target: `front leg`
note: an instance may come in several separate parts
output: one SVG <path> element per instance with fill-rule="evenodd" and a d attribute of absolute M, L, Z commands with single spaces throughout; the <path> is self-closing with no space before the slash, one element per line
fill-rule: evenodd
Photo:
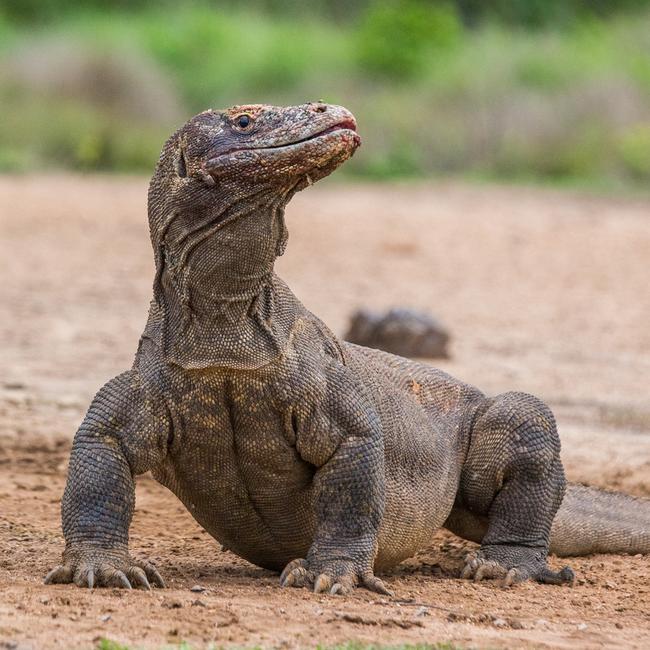
<path fill-rule="evenodd" d="M 346 368 L 341 368 L 329 378 L 323 391 L 313 402 L 294 407 L 292 420 L 297 424 L 296 447 L 302 458 L 318 468 L 313 479 L 316 532 L 307 556 L 290 562 L 281 575 L 281 586 L 313 586 L 314 591 L 345 594 L 358 585 L 385 594 L 389 593 L 381 580 L 374 576 L 373 566 L 377 551 L 377 540 L 385 503 L 384 450 L 381 425 L 376 411 L 362 386 L 349 375 Z"/>
<path fill-rule="evenodd" d="M 150 588 L 150 583 L 164 588 L 164 582 L 153 565 L 147 562 L 139 562 L 130 557 L 128 550 L 129 529 L 135 504 L 134 475 L 149 470 L 164 454 L 160 439 L 165 422 L 152 416 L 136 373 L 132 371 L 115 378 L 99 391 L 75 437 L 71 453 L 68 478 L 62 502 L 62 525 L 66 542 L 62 564 L 51 570 L 45 578 L 46 583 L 73 583 L 82 587 L 104 586 Z"/>

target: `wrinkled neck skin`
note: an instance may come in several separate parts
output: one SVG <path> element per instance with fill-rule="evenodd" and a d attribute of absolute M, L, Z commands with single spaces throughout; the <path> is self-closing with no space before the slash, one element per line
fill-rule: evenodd
<path fill-rule="evenodd" d="M 195 194 L 189 197 L 187 206 L 165 206 L 159 215 L 150 215 L 156 264 L 156 277 L 154 283 L 154 308 L 162 319 L 160 343 L 168 360 L 187 368 L 204 368 L 218 366 L 238 368 L 255 368 L 265 364 L 282 352 L 289 334 L 287 317 L 275 318 L 279 302 L 275 294 L 273 269 L 276 257 L 283 253 L 287 238 L 283 210 L 294 191 L 255 187 L 223 187 L 211 189 L 205 201 Z"/>
<path fill-rule="evenodd" d="M 163 239 L 159 272 L 160 279 L 159 290 L 168 304 L 178 303 L 181 311 L 169 315 L 181 319 L 191 318 L 200 322 L 215 324 L 224 319 L 237 322 L 246 317 L 251 300 L 257 296 L 272 274 L 275 260 L 286 238 L 284 223 L 285 200 L 265 194 L 261 197 L 247 197 L 233 201 L 223 201 L 205 208 L 201 214 L 195 212 L 184 223 L 191 222 L 190 226 L 173 238 Z"/>

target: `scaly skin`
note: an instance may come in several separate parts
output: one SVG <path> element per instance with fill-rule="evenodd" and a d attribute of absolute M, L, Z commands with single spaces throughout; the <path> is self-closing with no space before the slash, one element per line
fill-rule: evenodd
<path fill-rule="evenodd" d="M 467 561 L 464 577 L 503 577 L 508 584 L 529 578 L 556 584 L 573 580 L 572 571 L 551 572 L 546 563 L 550 543 L 564 553 L 595 550 L 648 552 L 648 504 L 625 497 L 572 489 L 566 515 L 557 517 L 559 542 L 551 538 L 551 526 L 566 489 L 554 416 L 542 402 L 527 394 L 509 393 L 492 398 L 434 368 L 382 352 L 340 342 L 319 319 L 307 311 L 272 270 L 288 239 L 282 211 L 294 193 L 327 175 L 352 155 L 360 141 L 352 114 L 339 106 L 311 104 L 286 108 L 256 105 L 203 113 L 191 119 L 165 144 L 149 189 L 149 219 L 156 269 L 150 314 L 132 369 L 109 382 L 97 394 L 74 440 L 61 514 L 66 542 L 62 565 L 50 571 L 45 582 L 73 582 L 80 586 L 164 586 L 153 565 L 130 558 L 127 538 L 134 507 L 134 476 L 148 471 L 177 495 L 200 524 L 225 546 L 253 563 L 282 572 L 281 584 L 345 594 L 356 585 L 387 592 L 375 572 L 392 566 L 423 548 L 441 525 L 483 544 Z M 602 504 L 588 534 L 603 543 L 586 547 L 580 522 L 588 520 L 591 504 Z"/>

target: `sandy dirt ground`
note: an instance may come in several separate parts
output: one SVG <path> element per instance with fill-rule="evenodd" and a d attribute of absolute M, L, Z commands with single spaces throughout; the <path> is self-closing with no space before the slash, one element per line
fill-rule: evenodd
<path fill-rule="evenodd" d="M 173 495 L 146 476 L 139 479 L 131 548 L 154 559 L 170 588 L 149 593 L 41 585 L 46 571 L 58 562 L 62 548 L 59 509 L 71 439 L 93 394 L 106 380 L 129 366 L 146 316 L 152 278 L 152 260 L 146 224 L 144 179 L 44 176 L 0 178 L 0 354 L 0 649 L 93 648 L 104 637 L 147 649 L 188 641 L 193 647 L 234 646 L 312 647 L 356 640 L 388 644 L 450 642 L 464 648 L 650 648 L 650 557 L 596 556 L 569 560 L 579 576 L 575 588 L 525 584 L 506 590 L 493 583 L 474 584 L 457 579 L 463 556 L 473 545 L 441 532 L 429 547 L 385 577 L 395 598 L 382 597 L 360 590 L 346 599 L 278 588 L 278 577 L 223 551 L 192 519 Z M 340 334 L 353 308 L 404 305 L 431 309 L 453 332 L 452 359 L 438 365 L 492 394 L 514 388 L 539 394 L 555 409 L 563 440 L 563 456 L 570 479 L 650 497 L 650 199 L 607 199 L 557 191 L 444 184 L 405 186 L 340 186 L 327 181 L 298 196 L 287 210 L 291 242 L 277 269 L 302 300 Z"/>

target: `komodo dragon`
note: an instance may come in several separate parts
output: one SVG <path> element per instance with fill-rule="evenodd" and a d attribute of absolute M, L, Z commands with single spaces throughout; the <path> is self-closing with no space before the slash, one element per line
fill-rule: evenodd
<path fill-rule="evenodd" d="M 222 544 L 251 563 L 281 572 L 280 585 L 312 587 L 316 592 L 347 593 L 356 585 L 387 594 L 385 584 L 375 575 L 424 548 L 440 526 L 482 545 L 467 558 L 462 578 L 501 578 L 506 585 L 528 579 L 557 584 L 573 581 L 572 570 L 552 571 L 547 565 L 548 550 L 565 556 L 597 552 L 646 553 L 650 551 L 650 502 L 620 495 L 566 484 L 554 416 L 544 403 L 532 396 L 512 391 L 492 398 L 428 365 L 339 341 L 319 319 L 309 312 L 274 273 L 274 262 L 288 242 L 283 210 L 294 194 L 329 174 L 351 156 L 360 143 L 353 115 L 341 106 L 311 103 L 286 109 L 258 104 L 202 113 L 189 120 L 165 144 L 149 187 L 148 213 L 156 268 L 150 314 L 131 369 L 108 382 L 96 395 L 74 439 L 61 513 L 66 544 L 61 565 L 50 571 L 45 582 L 84 586 L 163 587 L 163 580 L 150 562 L 133 560 L 128 550 L 129 529 L 134 509 L 134 477 L 148 471 L 182 501 L 195 519 Z"/>

